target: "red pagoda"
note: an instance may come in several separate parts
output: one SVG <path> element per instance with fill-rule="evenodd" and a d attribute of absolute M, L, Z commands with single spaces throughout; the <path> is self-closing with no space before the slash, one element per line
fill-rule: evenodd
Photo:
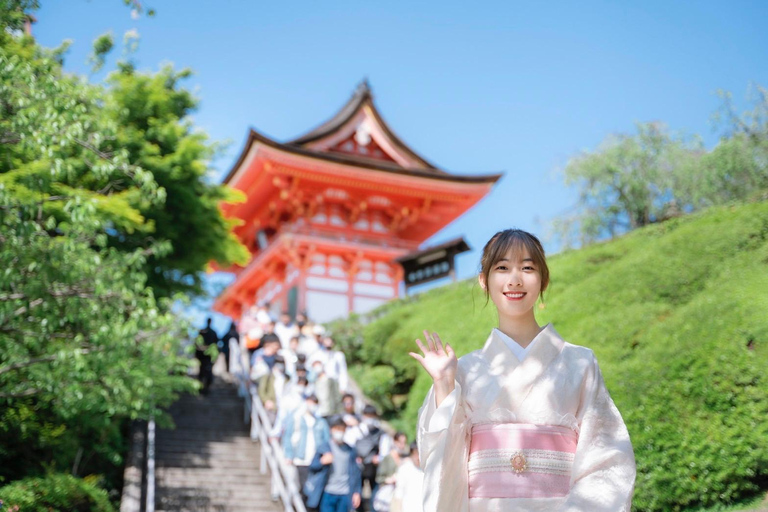
<path fill-rule="evenodd" d="M 243 220 L 235 232 L 252 253 L 248 266 L 228 269 L 236 274 L 234 282 L 215 300 L 214 309 L 236 319 L 254 303 L 270 302 L 273 308 L 293 312 L 306 311 L 312 320 L 322 322 L 345 316 L 351 312 L 363 313 L 399 295 L 404 270 L 396 260 L 416 251 L 421 243 L 469 209 L 487 194 L 501 175 L 456 175 L 436 168 L 399 139 L 384 121 L 376 108 L 367 82 L 362 82 L 346 105 L 328 121 L 302 136 L 282 144 L 251 129 L 245 147 L 223 182 L 245 193 L 247 200 L 243 203 L 222 205 L 225 215 Z"/>

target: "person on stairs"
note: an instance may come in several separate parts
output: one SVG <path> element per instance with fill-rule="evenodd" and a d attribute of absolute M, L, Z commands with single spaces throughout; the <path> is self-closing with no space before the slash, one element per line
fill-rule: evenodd
<path fill-rule="evenodd" d="M 239 346 L 240 337 L 235 322 L 231 322 L 228 332 L 219 341 L 218 345 L 220 353 L 222 353 L 225 359 L 227 373 L 230 373 L 230 367 L 231 363 L 230 358 L 230 352 L 231 344 L 235 344 Z"/>
<path fill-rule="evenodd" d="M 213 382 L 213 358 L 208 354 L 208 350 L 211 345 L 216 346 L 219 339 L 217 334 L 212 327 L 212 320 L 209 316 L 206 323 L 206 327 L 199 331 L 199 340 L 196 345 L 195 355 L 200 363 L 198 378 L 202 386 L 201 393 L 207 394 Z"/>
<path fill-rule="evenodd" d="M 282 436 L 282 446 L 286 464 L 295 466 L 299 485 L 299 490 L 303 489 L 309 473 L 309 467 L 317 451 L 317 446 L 328 443 L 330 436 L 329 426 L 325 420 L 317 416 L 318 400 L 315 395 L 307 395 L 303 405 L 297 409 L 293 414 L 286 417 L 284 430 Z M 309 512 L 310 508 L 306 500 L 306 496 L 303 496 Z"/>
<path fill-rule="evenodd" d="M 310 507 L 319 505 L 319 512 L 347 512 L 358 507 L 361 502 L 362 480 L 360 469 L 356 462 L 357 456 L 355 449 L 344 443 L 343 439 L 347 424 L 338 416 L 331 421 L 331 441 L 318 445 L 318 450 L 309 468 L 310 472 L 304 490 L 307 497 L 307 503 Z"/>

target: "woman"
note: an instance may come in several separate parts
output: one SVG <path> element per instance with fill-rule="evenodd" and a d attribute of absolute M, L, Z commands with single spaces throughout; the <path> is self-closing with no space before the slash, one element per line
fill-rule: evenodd
<path fill-rule="evenodd" d="M 489 336 L 483 348 L 457 359 L 452 348 L 435 333 L 424 332 L 426 344 L 415 340 L 422 354 L 412 353 L 434 381 L 419 414 L 418 439 L 424 478 L 424 512 L 485 512 L 508 511 L 629 512 L 635 479 L 635 460 L 627 429 L 605 386 L 597 361 L 591 349 L 567 343 L 550 324 L 542 327 L 535 321 L 534 306 L 549 284 L 549 272 L 541 244 L 535 236 L 520 230 L 505 230 L 494 235 L 484 247 L 478 279 L 481 287 L 497 309 L 499 326 Z"/>

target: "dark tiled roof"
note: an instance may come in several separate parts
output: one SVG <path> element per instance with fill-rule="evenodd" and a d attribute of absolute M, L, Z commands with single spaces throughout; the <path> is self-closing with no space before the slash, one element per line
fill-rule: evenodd
<path fill-rule="evenodd" d="M 371 107 L 372 112 L 377 122 L 382 128 L 393 143 L 401 150 L 419 162 L 420 166 L 425 169 L 439 169 L 409 147 L 395 134 L 384 120 L 373 102 L 373 94 L 366 79 L 360 83 L 349 101 L 330 119 L 316 128 L 298 138 L 288 141 L 287 144 L 302 146 L 332 134 L 341 128 L 367 104 Z"/>
<path fill-rule="evenodd" d="M 406 168 L 394 163 L 353 155 L 332 152 L 320 152 L 289 144 L 280 143 L 251 129 L 244 147 L 240 155 L 223 182 L 227 184 L 237 171 L 245 159 L 252 145 L 257 142 L 291 153 L 302 156 L 306 156 L 326 161 L 397 174 L 429 178 L 445 181 L 472 183 L 495 183 L 503 174 L 475 175 L 457 175 L 433 168 Z"/>
<path fill-rule="evenodd" d="M 245 159 L 253 143 L 257 142 L 292 153 L 322 160 L 393 173 L 438 179 L 448 181 L 472 183 L 493 183 L 500 178 L 502 174 L 480 175 L 455 175 L 439 169 L 419 155 L 398 138 L 384 121 L 373 103 L 373 96 L 368 82 L 365 80 L 360 83 L 349 101 L 329 120 L 302 136 L 284 143 L 278 142 L 252 129 L 250 131 L 245 145 L 238 159 L 224 180 L 227 184 Z M 370 106 L 371 112 L 390 140 L 402 151 L 418 162 L 419 167 L 404 167 L 396 163 L 354 154 L 350 154 L 332 151 L 320 151 L 307 148 L 306 145 L 334 133 L 340 129 L 366 105 Z"/>

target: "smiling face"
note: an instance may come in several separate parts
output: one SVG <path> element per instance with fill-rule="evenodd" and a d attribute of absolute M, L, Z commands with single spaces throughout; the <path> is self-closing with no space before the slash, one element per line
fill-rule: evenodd
<path fill-rule="evenodd" d="M 515 318 L 532 315 L 535 303 L 542 290 L 542 281 L 541 274 L 532 256 L 524 246 L 516 249 L 512 248 L 490 267 L 487 282 L 483 273 L 479 277 L 481 285 L 495 305 L 500 316 Z"/>

